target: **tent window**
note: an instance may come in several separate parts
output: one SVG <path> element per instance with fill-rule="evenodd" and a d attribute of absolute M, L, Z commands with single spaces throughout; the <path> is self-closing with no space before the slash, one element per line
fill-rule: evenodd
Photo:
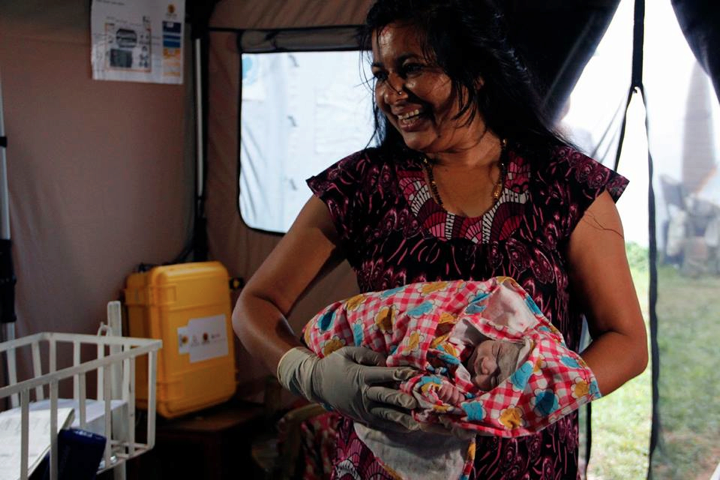
<path fill-rule="evenodd" d="M 369 67 L 357 51 L 242 54 L 242 86 L 239 200 L 241 217 L 251 228 L 280 233 L 286 232 L 311 193 L 304 181 L 347 155 L 368 146 L 373 129 L 370 85 L 364 80 L 371 78 Z"/>

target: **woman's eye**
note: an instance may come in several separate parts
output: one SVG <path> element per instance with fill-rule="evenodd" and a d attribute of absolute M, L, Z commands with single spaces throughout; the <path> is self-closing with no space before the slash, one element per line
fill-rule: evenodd
<path fill-rule="evenodd" d="M 402 71 L 404 75 L 416 73 L 420 72 L 422 69 L 422 65 L 417 63 L 407 63 L 402 66 Z"/>
<path fill-rule="evenodd" d="M 372 73 L 373 77 L 378 81 L 384 81 L 387 79 L 387 75 L 385 72 L 381 71 L 375 71 L 373 72 Z"/>

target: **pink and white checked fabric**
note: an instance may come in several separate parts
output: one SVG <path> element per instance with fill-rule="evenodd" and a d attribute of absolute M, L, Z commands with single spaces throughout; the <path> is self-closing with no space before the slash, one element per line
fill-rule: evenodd
<path fill-rule="evenodd" d="M 413 413 L 420 422 L 439 422 L 442 415 L 445 421 L 480 434 L 512 437 L 533 434 L 600 395 L 594 375 L 581 358 L 567 347 L 560 332 L 550 323 L 530 297 L 514 280 L 508 277 L 497 277 L 483 282 L 465 281 L 417 283 L 390 290 L 362 294 L 327 306 L 307 324 L 304 331 L 305 342 L 318 355 L 325 356 L 346 345 L 364 346 L 387 355 L 387 366 L 411 366 L 419 370 L 418 375 L 402 384 L 401 389 L 416 396 L 421 407 Z M 510 377 L 486 393 L 476 387 L 463 363 L 479 341 L 485 337 L 525 344 L 524 360 Z M 437 396 L 441 384 L 449 382 L 460 390 L 467 399 L 458 405 L 448 405 Z"/>

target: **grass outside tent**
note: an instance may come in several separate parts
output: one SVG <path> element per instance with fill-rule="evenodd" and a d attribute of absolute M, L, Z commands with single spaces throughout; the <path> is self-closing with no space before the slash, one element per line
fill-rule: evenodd
<path fill-rule="evenodd" d="M 720 459 L 720 369 L 717 365 L 720 336 L 720 278 L 711 276 L 692 278 L 681 276 L 674 267 L 663 265 L 659 267 L 658 305 L 661 378 L 659 384 L 661 400 L 662 443 L 654 455 L 654 480 L 709 480 Z M 588 476 L 588 480 L 630 480 L 647 478 L 649 440 L 651 417 L 651 377 L 649 369 L 612 394 L 593 403 L 593 444 Z M 627 250 L 636 287 L 647 323 L 649 274 L 646 249 L 630 243 Z"/>
<path fill-rule="evenodd" d="M 649 366 L 645 372 L 611 394 L 594 402 L 592 408 L 593 433 L 592 452 L 588 472 L 588 480 L 638 480 L 647 478 L 649 444 L 652 406 L 651 391 L 651 371 Z M 636 289 L 646 323 L 648 326 L 648 300 L 649 278 L 647 250 L 635 244 L 628 244 L 626 249 Z"/>
<path fill-rule="evenodd" d="M 659 299 L 658 303 L 660 364 L 661 374 L 659 386 L 661 402 L 659 406 L 663 436 L 659 453 L 653 457 L 656 479 L 710 479 L 720 460 L 720 368 L 717 363 L 720 358 L 720 277 L 707 275 L 696 278 L 683 277 L 672 267 L 663 267 L 659 273 Z"/>

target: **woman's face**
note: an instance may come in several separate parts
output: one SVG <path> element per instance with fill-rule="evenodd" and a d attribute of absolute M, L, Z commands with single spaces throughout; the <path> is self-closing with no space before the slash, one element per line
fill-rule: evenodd
<path fill-rule="evenodd" d="M 383 29 L 379 35 L 373 35 L 372 51 L 373 55 L 372 71 L 375 78 L 375 96 L 377 104 L 389 121 L 400 133 L 409 148 L 427 153 L 437 153 L 459 151 L 477 144 L 484 131 L 484 123 L 478 114 L 468 127 L 461 127 L 467 117 L 453 118 L 459 111 L 456 93 L 453 88 L 451 80 L 432 60 L 424 57 L 418 31 L 415 27 L 393 23 Z"/>

